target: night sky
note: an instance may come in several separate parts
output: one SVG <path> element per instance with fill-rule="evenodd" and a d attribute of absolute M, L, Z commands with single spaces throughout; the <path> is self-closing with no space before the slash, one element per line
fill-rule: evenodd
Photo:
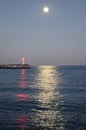
<path fill-rule="evenodd" d="M 34 65 L 57 65 L 55 66 L 62 65 L 86 65 L 86 0 L 0 0 L 0 64 L 15 63 L 19 63 L 21 58 L 21 57 L 25 57 L 27 63 Z M 43 13 L 42 9 L 44 6 L 48 6 L 51 12 L 47 13 L 48 14 Z"/>

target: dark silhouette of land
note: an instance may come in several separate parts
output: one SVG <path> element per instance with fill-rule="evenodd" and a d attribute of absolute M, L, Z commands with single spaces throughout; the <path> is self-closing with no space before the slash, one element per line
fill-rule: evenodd
<path fill-rule="evenodd" d="M 0 69 L 30 69 L 30 65 L 28 64 L 3 64 L 5 65 L 0 65 Z"/>

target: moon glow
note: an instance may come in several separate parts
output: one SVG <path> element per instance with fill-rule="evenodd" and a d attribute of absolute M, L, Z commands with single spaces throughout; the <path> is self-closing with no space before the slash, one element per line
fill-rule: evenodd
<path fill-rule="evenodd" d="M 43 12 L 46 13 L 50 12 L 49 11 L 49 6 L 48 8 L 47 6 L 43 8 Z"/>

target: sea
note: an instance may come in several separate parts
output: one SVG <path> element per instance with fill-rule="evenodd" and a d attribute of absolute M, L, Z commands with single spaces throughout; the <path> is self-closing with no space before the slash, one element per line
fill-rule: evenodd
<path fill-rule="evenodd" d="M 0 69 L 0 130 L 86 130 L 86 66 L 50 66 L 46 65 L 48 66 L 33 66 L 29 69 Z"/>

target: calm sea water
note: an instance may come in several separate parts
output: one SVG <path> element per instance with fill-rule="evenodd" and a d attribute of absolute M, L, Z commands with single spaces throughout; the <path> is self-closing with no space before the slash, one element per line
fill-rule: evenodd
<path fill-rule="evenodd" d="M 0 70 L 0 130 L 86 130 L 86 66 L 71 66 L 69 67 L 65 66 L 61 67 L 49 66 L 39 66 L 37 67 L 32 67 L 32 68 L 28 70 L 24 70 L 24 69 L 20 70 L 4 69 Z"/>

